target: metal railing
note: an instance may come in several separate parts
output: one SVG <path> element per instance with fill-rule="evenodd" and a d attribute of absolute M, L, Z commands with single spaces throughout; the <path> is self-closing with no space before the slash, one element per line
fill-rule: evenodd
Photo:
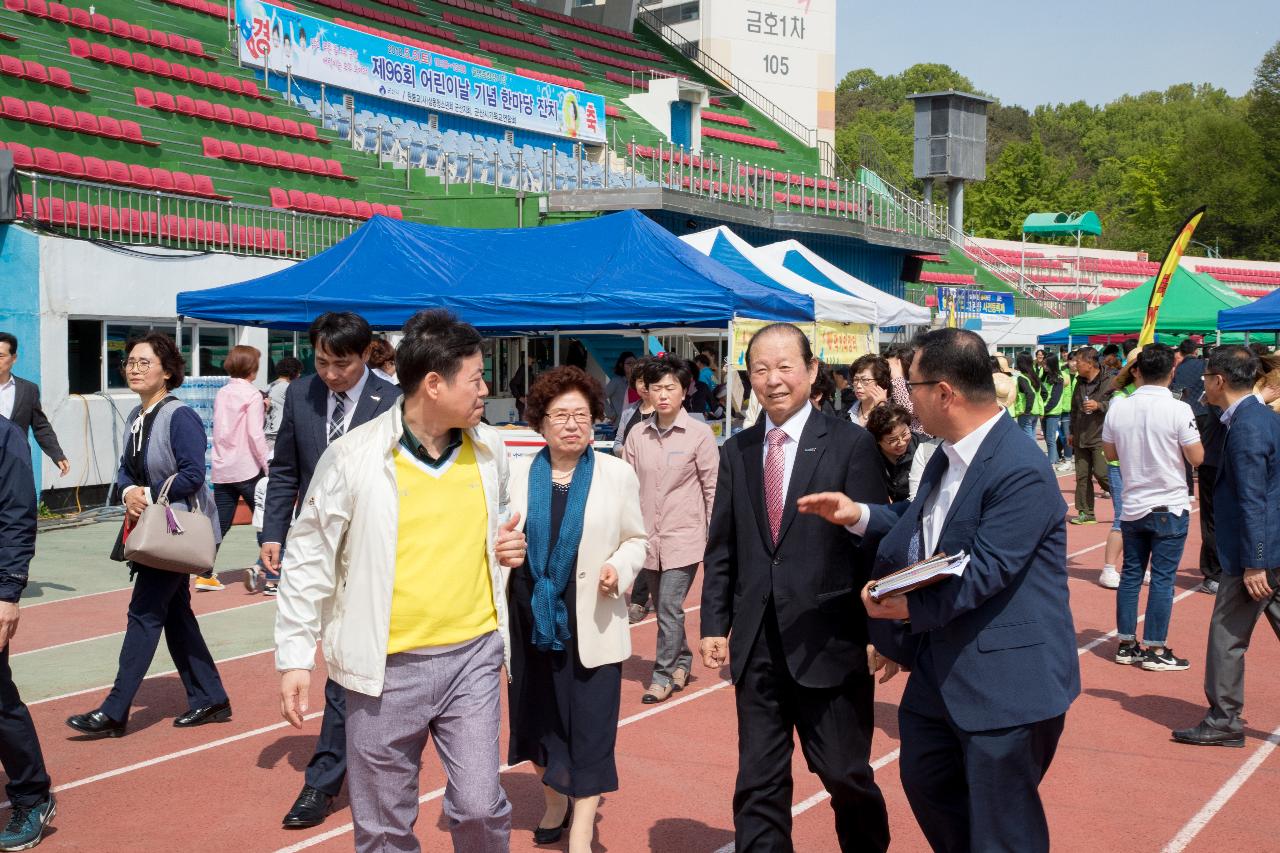
<path fill-rule="evenodd" d="M 1084 313 L 1092 306 L 1087 300 L 1050 299 L 1046 300 L 1015 294 L 1014 299 L 1015 315 L 1019 317 L 1048 317 L 1066 320 Z M 931 286 L 907 286 L 903 298 L 915 305 L 936 308 L 937 304 L 929 301 L 936 296 L 936 289 Z M 962 318 L 976 317 L 980 315 L 961 314 Z"/>
<path fill-rule="evenodd" d="M 792 116 L 722 64 L 701 50 L 700 46 L 688 41 L 651 10 L 642 8 L 637 14 L 637 19 L 692 62 L 714 78 L 719 80 L 802 143 L 811 147 L 817 147 L 817 132 Z"/>
<path fill-rule="evenodd" d="M 347 237 L 362 224 L 361 220 L 312 214 L 288 210 L 109 185 L 27 172 L 18 172 L 23 189 L 19 219 L 67 236 L 104 240 L 115 243 L 164 246 L 184 249 L 297 259 L 313 256 Z"/>

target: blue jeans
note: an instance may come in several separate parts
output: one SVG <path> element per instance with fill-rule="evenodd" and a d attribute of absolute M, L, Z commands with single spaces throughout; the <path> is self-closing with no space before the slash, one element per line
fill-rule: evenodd
<path fill-rule="evenodd" d="M 1166 644 L 1173 597 L 1173 583 L 1183 551 L 1188 529 L 1190 511 L 1184 511 L 1180 516 L 1165 512 L 1152 512 L 1138 520 L 1121 522 L 1124 556 L 1122 576 L 1117 594 L 1117 633 L 1120 640 L 1135 640 L 1136 636 L 1138 599 L 1149 560 L 1152 577 L 1148 593 L 1143 643 L 1150 646 L 1162 646 Z"/>
<path fill-rule="evenodd" d="M 1123 510 L 1122 494 L 1123 490 L 1123 479 L 1119 465 L 1108 465 L 1108 477 L 1113 506 L 1113 521 L 1112 530 L 1122 531 L 1121 517 Z"/>
<path fill-rule="evenodd" d="M 1043 432 L 1047 449 L 1048 458 L 1051 465 L 1056 464 L 1059 460 L 1058 443 L 1057 441 L 1061 418 L 1056 415 L 1047 416 L 1043 418 Z"/>
<path fill-rule="evenodd" d="M 1060 415 L 1060 435 L 1062 447 L 1062 458 L 1070 461 L 1073 457 L 1073 448 L 1069 442 L 1071 417 L 1069 411 Z"/>
<path fill-rule="evenodd" d="M 1019 427 L 1035 442 L 1036 437 L 1036 426 L 1037 416 L 1030 414 L 1025 414 L 1018 416 L 1017 421 Z"/>

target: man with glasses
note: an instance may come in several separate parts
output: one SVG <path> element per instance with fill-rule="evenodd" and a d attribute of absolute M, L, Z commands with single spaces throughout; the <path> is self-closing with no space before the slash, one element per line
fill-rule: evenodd
<path fill-rule="evenodd" d="M 10 420 L 25 437 L 29 429 L 33 432 L 36 442 L 47 456 L 57 465 L 61 476 L 66 476 L 70 470 L 70 464 L 60 446 L 55 433 L 41 406 L 39 387 L 34 383 L 13 375 L 12 371 L 18 354 L 18 339 L 10 333 L 0 331 L 0 416 Z"/>
<path fill-rule="evenodd" d="M 1217 347 L 1207 360 L 1203 378 L 1206 402 L 1220 409 L 1225 434 L 1215 493 L 1217 549 L 1222 568 L 1210 626 L 1206 656 L 1205 693 L 1210 707 L 1199 725 L 1171 732 L 1174 740 L 1191 745 L 1243 747 L 1244 660 L 1257 619 L 1264 613 L 1274 632 L 1280 637 L 1280 543 L 1276 522 L 1280 515 L 1280 419 L 1252 392 L 1259 370 L 1258 358 L 1244 346 Z"/>

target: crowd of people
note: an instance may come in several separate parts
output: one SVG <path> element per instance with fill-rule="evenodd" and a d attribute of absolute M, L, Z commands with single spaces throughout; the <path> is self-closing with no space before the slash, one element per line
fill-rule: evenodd
<path fill-rule="evenodd" d="M 530 356 L 509 382 L 521 415 L 547 446 L 515 460 L 485 416 L 486 366 L 480 333 L 442 309 L 411 317 L 394 348 L 355 313 L 324 313 L 310 327 L 314 373 L 292 356 L 279 360 L 265 394 L 256 383 L 262 353 L 247 345 L 231 347 L 214 409 L 210 474 L 205 478 L 205 426 L 175 395 L 186 369 L 174 339 L 157 331 L 127 342 L 121 371 L 136 396 L 114 490 L 125 515 L 110 558 L 126 563 L 133 585 L 117 678 L 102 702 L 66 723 L 84 738 L 126 736 L 131 705 L 163 635 L 188 697 L 177 728 L 229 721 L 233 708 L 191 607 L 191 592 L 223 589 L 213 571 L 178 570 L 156 555 L 152 527 L 203 518 L 215 546 L 230 530 L 241 501 L 253 511 L 260 553 L 244 584 L 277 598 L 275 637 L 281 716 L 302 728 L 319 647 L 327 672 L 319 737 L 283 827 L 320 826 L 346 785 L 358 850 L 413 850 L 423 749 L 431 740 L 448 777 L 442 806 L 457 851 L 507 851 L 512 811 L 499 778 L 501 694 L 505 684 L 510 720 L 506 764 L 531 763 L 544 785 L 545 807 L 533 840 L 588 852 L 602 795 L 619 790 L 615 745 L 632 624 L 654 611 L 658 641 L 642 703 L 657 706 L 688 686 L 696 663 L 733 679 L 740 752 L 732 806 L 737 850 L 791 850 L 792 752 L 796 741 L 830 796 L 840 849 L 884 851 L 890 843 L 886 805 L 870 764 L 875 683 L 910 672 L 899 710 L 902 780 L 912 812 L 934 850 L 1050 848 L 1039 792 L 1081 681 L 1066 573 L 1066 524 L 1095 524 L 1095 483 L 1115 509 L 1099 582 L 1116 590 L 1116 662 L 1160 673 L 1191 667 L 1171 649 L 1173 584 L 1194 511 L 1202 534 L 1202 591 L 1217 595 L 1205 658 L 1206 717 L 1171 737 L 1186 744 L 1242 746 L 1243 658 L 1260 615 L 1280 634 L 1280 416 L 1280 357 L 1243 346 L 1154 345 L 993 354 L 974 332 L 942 328 L 839 367 L 821 364 L 796 326 L 771 324 L 752 336 L 739 371 L 708 349 L 689 359 L 621 353 L 605 385 L 574 363 L 543 368 Z M 36 731 L 12 681 L 7 647 L 36 542 L 34 488 L 25 430 L 65 472 L 67 463 L 33 393 L 10 373 L 19 341 L 0 333 L 0 749 L 12 811 L 0 851 L 38 844 L 56 810 Z M 968 555 L 964 574 L 896 596 L 874 597 L 872 581 L 936 553 Z M 685 625 L 686 599 L 701 574 L 701 630 L 693 649 Z M 1069 518 L 1057 477 L 1075 469 L 1074 515 Z M 721 443 L 710 424 L 727 417 L 741 428 Z M 614 435 L 614 453 L 595 451 L 597 426 Z M 1143 620 L 1137 610 L 1144 581 L 1150 585 Z"/>

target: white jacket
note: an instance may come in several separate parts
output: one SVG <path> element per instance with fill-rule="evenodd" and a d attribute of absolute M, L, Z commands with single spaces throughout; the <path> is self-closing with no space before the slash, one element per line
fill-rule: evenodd
<path fill-rule="evenodd" d="M 574 638 L 582 665 L 588 668 L 625 661 L 631 653 L 629 624 L 625 599 L 620 595 L 631 586 L 645 561 L 647 548 L 637 475 L 627 463 L 605 453 L 597 453 L 583 520 L 583 528 L 577 556 L 576 599 L 577 634 Z M 513 460 L 511 476 L 511 511 L 520 513 L 522 530 L 528 517 L 528 482 L 533 456 Z M 607 597 L 599 592 L 600 571 L 606 562 L 614 567 L 618 575 L 619 596 Z"/>
<path fill-rule="evenodd" d="M 398 536 L 398 494 L 394 453 L 403 435 L 402 407 L 398 405 L 333 442 L 321 457 L 306 496 L 288 535 L 278 596 L 275 629 L 277 670 L 314 669 L 316 641 L 322 636 L 322 649 L 330 678 L 349 689 L 372 696 L 381 695 L 386 663 Z M 473 443 L 489 512 L 487 538 L 488 563 L 499 630 L 503 638 L 506 663 L 511 664 L 504 574 L 494 552 L 499 525 L 509 517 L 508 465 L 505 446 L 498 430 L 482 425 L 467 431 Z"/>

